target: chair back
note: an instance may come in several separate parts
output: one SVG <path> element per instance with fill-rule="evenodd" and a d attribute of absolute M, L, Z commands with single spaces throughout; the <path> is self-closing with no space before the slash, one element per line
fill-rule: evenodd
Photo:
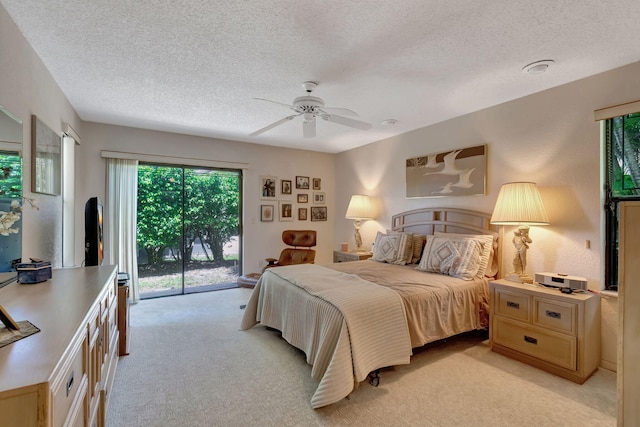
<path fill-rule="evenodd" d="M 285 230 L 282 234 L 282 239 L 285 244 L 290 246 L 299 247 L 306 247 L 308 248 L 316 246 L 316 230 Z"/>
<path fill-rule="evenodd" d="M 293 247 L 283 249 L 277 261 L 273 258 L 267 258 L 268 264 L 264 269 L 280 266 L 310 263 L 314 263 L 315 259 L 316 251 L 309 248 L 316 246 L 317 241 L 316 238 L 317 234 L 315 230 L 285 230 L 282 234 L 282 239 L 285 244 Z"/>

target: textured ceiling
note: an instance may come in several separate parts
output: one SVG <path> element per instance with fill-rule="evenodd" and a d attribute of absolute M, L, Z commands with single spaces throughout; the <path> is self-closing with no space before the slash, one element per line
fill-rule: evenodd
<path fill-rule="evenodd" d="M 565 0 L 561 1 L 501 0 L 397 0 L 323 1 L 281 0 L 172 0 L 0 0 L 83 120 L 257 143 L 337 153 L 640 60 L 640 9 L 636 0 Z M 249 137 L 251 133 L 294 112 L 284 107 L 252 98 L 264 98 L 287 104 L 305 93 L 300 83 L 309 80 L 320 82 L 313 95 L 323 98 L 327 106 L 348 108 L 359 113 L 358 119 L 373 124 L 370 130 L 358 130 L 319 119 L 316 138 L 302 138 L 302 116 L 257 136 Z M 528 63 L 551 58 L 556 62 L 545 74 L 530 75 L 520 71 Z M 384 119 L 398 119 L 395 127 L 381 124 Z"/>

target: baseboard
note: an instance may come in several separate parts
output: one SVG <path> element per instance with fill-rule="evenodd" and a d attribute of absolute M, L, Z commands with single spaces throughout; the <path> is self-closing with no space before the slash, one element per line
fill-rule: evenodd
<path fill-rule="evenodd" d="M 617 372 L 617 364 L 615 363 L 604 360 L 601 360 L 600 365 L 599 367 L 613 372 Z"/>

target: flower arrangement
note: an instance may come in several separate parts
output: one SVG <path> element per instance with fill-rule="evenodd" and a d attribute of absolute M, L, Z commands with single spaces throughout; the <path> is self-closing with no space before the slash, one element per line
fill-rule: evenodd
<path fill-rule="evenodd" d="M 0 211 L 0 236 L 8 236 L 19 232 L 19 228 L 13 225 L 21 219 L 22 207 L 20 199 L 13 199 L 11 203 L 9 211 Z M 23 202 L 27 202 L 33 209 L 39 209 L 34 199 L 23 197 Z"/>

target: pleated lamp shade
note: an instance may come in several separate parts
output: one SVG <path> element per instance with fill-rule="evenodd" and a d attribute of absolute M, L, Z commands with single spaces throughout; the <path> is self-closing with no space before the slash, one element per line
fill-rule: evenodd
<path fill-rule="evenodd" d="M 514 182 L 505 184 L 501 187 L 490 222 L 499 225 L 517 225 L 521 224 L 536 225 L 549 225 L 549 220 L 538 190 L 536 184 L 531 182 Z"/>
<path fill-rule="evenodd" d="M 374 218 L 374 207 L 369 197 L 370 196 L 357 194 L 351 196 L 351 197 L 345 217 L 347 219 L 357 219 L 361 220 L 372 219 Z"/>

